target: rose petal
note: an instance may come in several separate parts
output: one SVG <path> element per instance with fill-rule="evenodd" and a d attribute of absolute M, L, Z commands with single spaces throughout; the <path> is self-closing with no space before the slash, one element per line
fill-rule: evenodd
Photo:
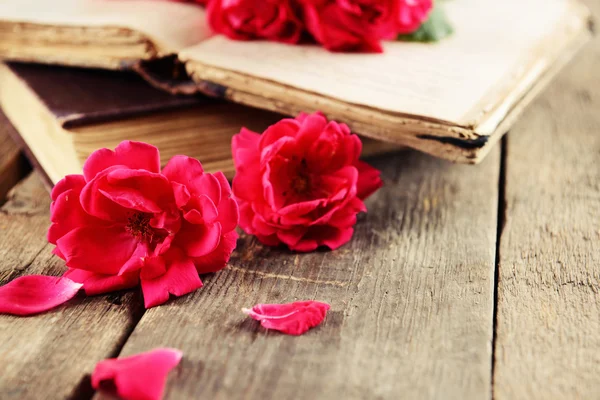
<path fill-rule="evenodd" d="M 145 263 L 145 259 L 148 255 L 149 251 L 147 243 L 137 242 L 136 246 L 134 251 L 130 257 L 122 266 L 119 270 L 118 275 L 121 275 L 129 273 L 133 273 L 139 270 L 143 267 Z"/>
<path fill-rule="evenodd" d="M 230 198 L 226 198 L 221 201 L 218 207 L 218 216 L 217 220 L 221 225 L 222 231 L 223 233 L 232 231 L 237 227 L 240 217 L 239 208 L 237 203 L 234 199 Z"/>
<path fill-rule="evenodd" d="M 328 310 L 330 309 L 330 305 L 326 303 L 314 301 L 301 301 L 297 302 L 282 304 L 260 304 L 256 305 L 250 309 L 242 309 L 242 311 L 254 319 L 260 321 L 262 326 L 267 329 L 274 329 L 290 335 L 301 335 L 311 328 L 320 324 L 324 319 Z"/>
<path fill-rule="evenodd" d="M 185 206 L 190 199 L 191 196 L 186 186 L 176 182 L 171 182 L 176 203 L 177 207 L 181 208 L 181 207 Z"/>
<path fill-rule="evenodd" d="M 354 231 L 352 227 L 340 229 L 333 226 L 325 225 L 323 226 L 314 226 L 310 227 L 302 238 L 298 243 L 289 246 L 291 250 L 302 252 L 312 251 L 321 246 L 326 246 L 333 250 L 337 249 L 348 242 L 352 237 Z"/>
<path fill-rule="evenodd" d="M 194 191 L 194 189 L 189 190 L 191 193 L 199 196 L 203 194 L 209 197 L 215 204 L 219 204 L 221 200 L 221 186 L 219 181 L 214 175 L 210 174 L 204 174 L 198 181 Z"/>
<path fill-rule="evenodd" d="M 147 352 L 128 357 L 103 360 L 96 365 L 91 377 L 93 389 L 99 389 L 103 382 L 108 381 L 113 382 L 119 397 L 128 400 L 157 400 L 162 398 L 168 374 L 174 367 L 178 365 L 182 357 L 182 352 L 176 349 L 166 348 L 160 348 Z"/>
<path fill-rule="evenodd" d="M 210 174 L 205 174 L 202 166 L 200 162 L 193 158 L 185 156 L 173 156 L 161 172 L 169 181 L 178 183 L 185 186 L 191 196 L 197 196 L 205 194 L 212 198 L 215 203 L 218 203 L 220 196 L 220 186 L 217 179 Z"/>
<path fill-rule="evenodd" d="M 201 257 L 215 250 L 219 243 L 221 235 L 221 227 L 220 223 L 195 225 L 187 222 L 183 224 L 181 229 L 175 237 L 174 244 L 185 251 L 186 254 L 192 257 Z"/>
<path fill-rule="evenodd" d="M 165 274 L 155 279 L 149 280 L 142 279 L 141 284 L 144 297 L 145 308 L 150 308 L 165 303 L 169 298 L 169 294 L 176 296 L 181 296 L 190 293 L 203 286 L 193 262 L 180 251 L 173 250 L 164 255 L 168 271 Z"/>
<path fill-rule="evenodd" d="M 357 161 L 355 165 L 359 173 L 357 183 L 357 197 L 363 200 L 367 198 L 377 190 L 383 186 L 383 182 L 380 176 L 380 171 L 371 166 L 365 162 L 361 161 Z"/>
<path fill-rule="evenodd" d="M 96 295 L 121 290 L 128 289 L 136 286 L 139 282 L 139 273 L 136 272 L 119 275 L 105 275 L 78 269 L 70 269 L 62 276 L 79 283 L 83 284 L 83 288 L 88 296 Z"/>
<path fill-rule="evenodd" d="M 218 171 L 212 175 L 219 181 L 221 189 L 221 199 L 229 198 L 231 195 L 231 188 L 229 183 L 227 179 L 224 174 L 220 171 Z"/>
<path fill-rule="evenodd" d="M 239 216 L 240 214 L 239 224 L 240 228 L 249 234 L 254 234 L 254 229 L 252 225 L 253 220 L 256 213 L 252 210 L 250 203 L 243 201 L 238 199 L 239 209 Z"/>
<path fill-rule="evenodd" d="M 85 226 L 95 226 L 106 225 L 105 221 L 94 217 L 86 213 L 81 206 L 79 199 L 79 192 L 75 189 L 68 189 L 58 195 L 52 204 L 51 217 L 52 224 L 49 229 L 47 235 L 47 240 L 52 244 L 56 244 L 57 240 L 64 236 L 69 232 L 78 227 Z"/>
<path fill-rule="evenodd" d="M 189 222 L 194 224 L 211 223 L 215 222 L 219 214 L 217 207 L 210 197 L 203 195 L 192 197 L 187 205 L 193 209 L 184 214 L 184 218 Z"/>
<path fill-rule="evenodd" d="M 298 226 L 287 230 L 280 230 L 276 232 L 277 236 L 280 240 L 291 248 L 297 244 L 307 232 L 308 228 L 302 226 Z"/>
<path fill-rule="evenodd" d="M 223 234 L 217 248 L 208 254 L 201 257 L 194 258 L 194 263 L 199 274 L 209 273 L 218 271 L 224 268 L 229 260 L 232 252 L 236 247 L 238 235 L 236 231 L 234 230 Z"/>
<path fill-rule="evenodd" d="M 284 137 L 295 137 L 297 133 L 300 128 L 300 123 L 294 119 L 290 118 L 285 118 L 267 128 L 260 138 L 259 145 L 259 149 L 264 149 Z"/>
<path fill-rule="evenodd" d="M 116 169 L 106 175 L 106 182 L 102 184 L 98 187 L 100 193 L 117 204 L 125 208 L 150 213 L 156 213 L 173 202 L 174 199 L 172 186 L 165 177 L 159 174 L 141 170 Z"/>
<path fill-rule="evenodd" d="M 144 260 L 144 265 L 142 271 L 141 269 L 140 278 L 143 280 L 150 280 L 155 279 L 160 277 L 166 273 L 166 264 L 164 258 L 161 256 L 153 256 L 155 257 L 150 257 Z"/>
<path fill-rule="evenodd" d="M 75 229 L 64 236 L 57 241 L 57 246 L 59 250 L 64 256 L 68 267 L 79 269 L 89 270 L 99 273 L 110 275 L 115 275 L 131 257 L 137 246 L 137 241 L 121 226 L 114 226 L 110 227 L 82 227 Z"/>
<path fill-rule="evenodd" d="M 86 213 L 106 221 L 118 221 L 125 222 L 130 215 L 132 211 L 116 203 L 105 196 L 100 191 L 103 187 L 107 186 L 106 177 L 110 172 L 124 167 L 119 165 L 110 167 L 99 173 L 89 182 L 85 186 L 82 190 L 80 196 L 80 202 L 82 207 Z"/>
<path fill-rule="evenodd" d="M 5 285 L 0 287 L 0 313 L 24 316 L 38 313 L 49 310 L 64 303 L 74 297 L 83 285 L 65 277 L 61 277 L 38 275 L 30 275 L 17 278 Z"/>
<path fill-rule="evenodd" d="M 240 199 L 250 201 L 259 201 L 262 197 L 263 191 L 260 182 L 262 178 L 258 157 L 256 157 L 256 162 L 251 164 L 245 164 L 254 168 L 243 170 L 242 169 L 236 170 L 236 174 L 233 179 L 232 185 L 234 196 L 239 201 Z"/>
<path fill-rule="evenodd" d="M 234 162 L 236 162 L 235 156 L 239 149 L 244 149 L 249 150 L 249 155 L 258 152 L 261 135 L 246 128 L 242 128 L 239 134 L 234 135 L 232 139 L 232 154 L 234 158 Z M 240 165 L 236 163 L 236 167 Z"/>
<path fill-rule="evenodd" d="M 116 147 L 114 151 L 105 148 L 97 150 L 90 155 L 83 166 L 84 177 L 87 182 L 91 181 L 97 174 L 112 166 L 119 165 L 125 166 L 131 169 L 141 169 L 156 173 L 160 172 L 160 162 L 159 151 L 155 146 L 145 143 L 130 141 L 123 141 Z"/>
<path fill-rule="evenodd" d="M 300 122 L 300 127 L 297 133 L 297 138 L 299 145 L 307 148 L 318 139 L 324 129 L 327 125 L 327 120 L 322 113 L 317 112 L 312 114 L 305 114 L 300 117 L 295 119 Z"/>
<path fill-rule="evenodd" d="M 53 188 L 51 192 L 51 198 L 53 201 L 57 201 L 58 196 L 68 190 L 74 190 L 79 193 L 85 185 L 85 180 L 83 175 L 75 174 L 73 175 L 67 175 L 56 184 Z"/>

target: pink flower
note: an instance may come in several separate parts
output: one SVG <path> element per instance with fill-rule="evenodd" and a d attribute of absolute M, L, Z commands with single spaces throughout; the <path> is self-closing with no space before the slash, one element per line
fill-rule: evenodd
<path fill-rule="evenodd" d="M 207 15 L 210 26 L 215 32 L 223 34 L 232 39 L 241 40 L 264 39 L 288 43 L 298 43 L 303 29 L 301 21 L 294 13 L 290 0 L 211 0 L 207 7 Z"/>
<path fill-rule="evenodd" d="M 97 364 L 92 374 L 92 387 L 99 390 L 104 382 L 112 382 L 119 398 L 126 400 L 160 400 L 162 396 L 169 372 L 178 365 L 182 357 L 182 352 L 176 349 L 166 348 L 159 348 L 154 350 L 124 358 L 106 359 Z"/>
<path fill-rule="evenodd" d="M 242 311 L 254 319 L 260 321 L 262 326 L 267 329 L 273 329 L 291 335 L 301 335 L 311 328 L 320 324 L 324 319 L 328 310 L 330 309 L 330 305 L 326 303 L 315 301 L 300 301 L 296 302 L 283 304 L 260 304 L 256 305 L 250 309 L 242 309 Z"/>
<path fill-rule="evenodd" d="M 161 171 L 158 148 L 144 143 L 124 141 L 113 151 L 105 148 L 94 152 L 85 163 L 83 175 L 70 175 L 59 181 L 52 191 L 51 219 L 52 224 L 48 232 L 48 241 L 56 246 L 54 253 L 65 260 L 70 270 L 65 275 L 74 281 L 83 283 L 87 295 L 132 287 L 141 282 L 146 308 L 158 305 L 168 300 L 170 294 L 180 296 L 191 292 L 202 286 L 198 273 L 215 272 L 225 266 L 236 244 L 237 235 L 235 230 L 239 217 L 237 204 L 230 196 L 230 186 L 222 173 L 206 174 L 197 160 L 183 156 L 174 156 Z"/>
<path fill-rule="evenodd" d="M 380 40 L 394 38 L 397 33 L 395 25 L 394 12 L 397 0 L 299 0 L 303 8 L 304 19 L 308 30 L 316 40 L 328 50 L 337 51 L 382 52 Z"/>
<path fill-rule="evenodd" d="M 433 6 L 433 0 L 397 0 L 394 12 L 396 25 L 395 29 L 397 34 L 407 34 L 415 31 L 426 21 Z"/>
<path fill-rule="evenodd" d="M 359 160 L 362 144 L 358 136 L 351 134 L 347 125 L 327 120 L 321 113 L 310 115 L 302 114 L 295 119 L 284 119 L 269 127 L 261 136 L 244 128 L 233 138 L 232 149 L 237 173 L 233 182 L 233 192 L 240 206 L 240 227 L 248 233 L 256 235 L 261 242 L 268 245 L 287 244 L 290 249 L 298 251 L 312 251 L 320 245 L 335 249 L 349 241 L 352 235 L 357 213 L 366 210 L 363 200 L 383 185 L 378 170 Z"/>
<path fill-rule="evenodd" d="M 83 285 L 67 278 L 41 275 L 29 275 L 17 278 L 5 285 L 0 287 L 0 314 L 4 313 L 9 314 L 23 316 L 35 314 L 51 309 L 66 302 L 75 296 Z"/>

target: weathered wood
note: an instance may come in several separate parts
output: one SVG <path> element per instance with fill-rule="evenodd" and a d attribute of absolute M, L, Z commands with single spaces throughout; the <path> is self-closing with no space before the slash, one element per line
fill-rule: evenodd
<path fill-rule="evenodd" d="M 438 398 L 485 399 L 491 396 L 491 343 L 499 163 L 499 154 L 496 150 L 482 165 L 476 167 L 454 165 L 410 152 L 379 159 L 374 164 L 383 171 L 386 184 L 368 203 L 370 213 L 360 219 L 352 242 L 337 251 L 300 254 L 264 247 L 248 237 L 243 238 L 228 268 L 205 279 L 205 288 L 147 311 L 122 350 L 121 357 L 160 346 L 170 346 L 184 350 L 184 360 L 169 377 L 167 399 L 260 399 L 325 398 L 358 399 Z M 287 302 L 300 299 L 316 299 L 330 303 L 332 307 L 324 324 L 300 337 L 293 337 L 265 331 L 257 322 L 246 318 L 239 309 L 263 302 Z"/>
<path fill-rule="evenodd" d="M 496 339 L 494 389 L 495 399 L 597 399 L 600 395 L 600 216 L 600 82 L 597 63 L 600 58 L 600 36 L 594 40 L 559 77 L 538 101 L 534 103 L 509 135 L 506 159 L 506 192 L 505 225 L 501 236 Z M 589 1 L 596 15 L 600 15 L 600 2 Z"/>
<path fill-rule="evenodd" d="M 25 176 L 29 168 L 17 145 L 16 145 L 11 136 L 17 133 L 0 109 L 0 204 L 2 204 L 8 191 L 22 178 Z"/>
<path fill-rule="evenodd" d="M 43 314 L 26 318 L 0 315 L 0 399 L 35 399 L 46 398 L 61 399 L 93 393 L 87 375 L 92 371 L 96 362 L 117 353 L 143 312 L 141 297 L 138 291 L 85 298 L 82 294 L 61 307 Z M 49 225 L 49 195 L 36 175 L 32 175 L 17 186 L 0 212 L 0 285 L 22 275 L 33 274 L 61 275 L 64 271 L 64 262 L 50 253 L 51 249 L 46 240 L 46 231 Z"/>

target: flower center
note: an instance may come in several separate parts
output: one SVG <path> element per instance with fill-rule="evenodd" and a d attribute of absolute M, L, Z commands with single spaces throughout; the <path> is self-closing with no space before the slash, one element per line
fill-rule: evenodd
<path fill-rule="evenodd" d="M 130 233 L 137 239 L 150 244 L 156 239 L 158 238 L 154 229 L 150 226 L 151 214 L 143 213 L 139 212 L 134 214 L 128 218 L 128 223 L 126 226 L 126 230 Z"/>
<path fill-rule="evenodd" d="M 295 194 L 306 194 L 309 190 L 309 181 L 307 176 L 301 175 L 299 175 L 292 178 L 291 185 L 292 189 L 297 193 Z"/>
<path fill-rule="evenodd" d="M 291 179 L 290 186 L 293 191 L 298 195 L 308 195 L 311 191 L 310 177 L 307 164 L 306 158 L 302 158 L 300 163 L 297 168 L 296 172 Z"/>

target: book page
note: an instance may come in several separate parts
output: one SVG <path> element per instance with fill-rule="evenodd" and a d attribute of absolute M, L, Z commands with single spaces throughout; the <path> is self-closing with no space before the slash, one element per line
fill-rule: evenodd
<path fill-rule="evenodd" d="M 269 42 L 234 42 L 222 36 L 216 36 L 180 53 L 180 59 L 196 61 L 208 67 L 215 67 L 248 75 L 346 102 L 394 113 L 408 114 L 457 123 L 478 107 L 485 96 L 519 73 L 524 60 L 530 60 L 541 43 L 561 22 L 570 6 L 570 0 L 453 0 L 442 3 L 455 30 L 454 35 L 435 44 L 396 42 L 385 42 L 384 54 L 351 54 L 331 53 L 315 45 L 294 46 Z M 228 82 L 217 82 L 226 86 Z"/>
<path fill-rule="evenodd" d="M 0 0 L 0 21 L 33 23 L 55 26 L 101 27 L 119 27 L 126 28 L 143 33 L 147 36 L 166 53 L 176 53 L 182 49 L 196 44 L 210 36 L 210 30 L 205 21 L 205 13 L 203 8 L 196 5 L 169 1 L 135 0 Z"/>

